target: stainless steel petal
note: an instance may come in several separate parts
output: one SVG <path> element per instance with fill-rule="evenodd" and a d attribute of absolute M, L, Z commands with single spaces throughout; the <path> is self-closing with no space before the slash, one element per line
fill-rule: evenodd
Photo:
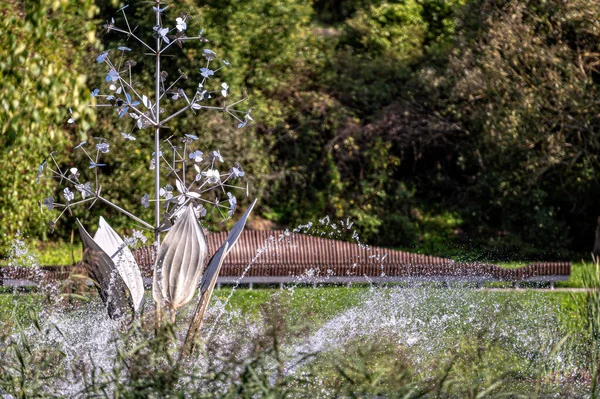
<path fill-rule="evenodd" d="M 208 307 L 216 281 L 216 275 L 215 278 L 210 278 L 205 281 L 209 281 L 208 285 L 201 292 L 200 298 L 193 318 L 189 326 L 182 350 L 181 355 L 186 356 L 193 352 L 196 336 L 202 325 L 205 313 Z M 220 269 L 225 258 L 225 255 L 228 251 L 228 242 L 226 241 L 215 254 L 209 263 L 217 272 L 217 276 Z"/>
<path fill-rule="evenodd" d="M 207 241 L 201 226 L 195 215 L 192 205 L 188 205 L 185 210 L 165 237 L 158 251 L 155 267 L 155 277 L 153 281 L 153 294 L 155 301 L 175 310 L 187 304 L 193 297 L 199 281 L 203 273 L 205 261 L 207 254 Z"/>
<path fill-rule="evenodd" d="M 103 217 L 100 217 L 97 231 L 93 239 L 102 249 L 105 253 L 109 255 L 115 264 L 118 271 L 132 295 L 135 310 L 139 312 L 144 299 L 144 285 L 142 276 L 139 268 L 132 253 L 120 237 L 105 220 Z"/>
<path fill-rule="evenodd" d="M 210 261 L 202 278 L 200 289 L 202 293 L 206 292 L 212 281 L 217 278 L 224 259 L 236 243 L 244 229 L 247 220 L 257 201 L 256 198 L 240 219 L 232 228 L 225 241 Z M 222 250 L 226 247 L 226 250 Z"/>
<path fill-rule="evenodd" d="M 83 261 L 90 274 L 90 276 L 96 283 L 100 296 L 106 307 L 109 315 L 113 319 L 119 319 L 125 316 L 132 316 L 134 309 L 133 300 L 129 290 L 111 258 L 92 238 L 77 219 L 79 230 L 83 245 Z"/>

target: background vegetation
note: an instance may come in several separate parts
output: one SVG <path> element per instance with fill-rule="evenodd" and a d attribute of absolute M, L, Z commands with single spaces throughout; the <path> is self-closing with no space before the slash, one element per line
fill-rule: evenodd
<path fill-rule="evenodd" d="M 225 157 L 234 155 L 244 165 L 253 185 L 251 195 L 261 198 L 257 214 L 266 226 L 292 226 L 326 216 L 354 221 L 363 242 L 444 254 L 476 248 L 493 257 L 554 258 L 590 251 L 598 212 L 600 135 L 600 4 L 595 0 L 405 0 L 401 1 L 273 0 L 183 0 L 165 12 L 170 19 L 177 17 L 176 8 L 195 17 L 188 25 L 191 32 L 204 28 L 212 49 L 233 63 L 224 77 L 232 88 L 248 90 L 256 122 L 242 131 L 218 115 L 181 119 L 174 132 L 200 135 L 207 148 L 220 147 Z M 37 202 L 53 190 L 49 181 L 35 186 L 35 169 L 51 148 L 72 158 L 72 146 L 83 137 L 103 136 L 123 150 L 114 151 L 102 191 L 124 206 L 142 213 L 140 202 L 129 190 L 133 184 L 147 184 L 152 177 L 147 166 L 152 151 L 139 151 L 150 136 L 125 144 L 107 114 L 98 112 L 96 121 L 85 105 L 90 91 L 104 78 L 93 62 L 99 50 L 114 48 L 125 39 L 102 31 L 101 24 L 125 3 L 105 0 L 61 0 L 34 2 L 2 0 L 0 28 L 0 220 L 0 238 L 4 246 L 19 230 L 27 236 L 52 240 L 68 239 L 73 221 L 65 218 L 53 236 L 46 236 L 49 213 L 39 211 Z M 148 3 L 131 1 L 130 9 L 142 35 L 150 34 L 154 22 L 147 14 Z M 171 72 L 181 69 L 191 75 L 198 70 L 201 47 L 189 46 Z M 71 106 L 81 122 L 75 127 L 65 124 Z M 128 222 L 103 208 L 121 229 Z M 90 224 L 98 218 L 99 208 L 85 217 Z M 143 68 L 144 57 L 139 51 L 138 67 Z"/>

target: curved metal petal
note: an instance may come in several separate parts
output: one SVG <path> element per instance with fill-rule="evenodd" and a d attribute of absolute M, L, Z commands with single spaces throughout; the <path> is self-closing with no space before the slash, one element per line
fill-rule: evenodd
<path fill-rule="evenodd" d="M 158 303 L 163 304 L 175 310 L 188 303 L 193 297 L 204 269 L 204 265 L 207 254 L 207 242 L 201 226 L 195 215 L 192 205 L 188 205 L 185 210 L 165 237 L 158 251 L 154 272 L 153 287 L 153 297 Z"/>
<path fill-rule="evenodd" d="M 236 243 L 244 229 L 247 220 L 257 201 L 256 198 L 240 219 L 232 228 L 225 241 L 219 249 L 213 256 L 209 263 L 203 276 L 200 288 L 202 294 L 207 291 L 212 281 L 218 277 L 222 263 L 227 255 Z"/>
<path fill-rule="evenodd" d="M 133 300 L 130 292 L 128 288 L 109 255 L 95 242 L 78 220 L 77 221 L 83 245 L 83 261 L 89 272 L 91 277 L 97 284 L 100 296 L 106 307 L 109 315 L 113 319 L 119 319 L 127 315 L 131 315 L 134 310 Z"/>
<path fill-rule="evenodd" d="M 134 305 L 135 311 L 139 311 L 144 299 L 144 285 L 141 272 L 130 249 L 126 246 L 122 239 L 106 221 L 103 217 L 100 217 L 97 231 L 93 239 L 101 248 L 105 253 L 109 255 L 115 264 L 118 271 L 128 288 L 132 296 Z"/>
<path fill-rule="evenodd" d="M 233 227 L 222 245 L 213 256 L 210 261 L 203 276 L 200 288 L 201 294 L 194 316 L 190 324 L 182 350 L 181 355 L 186 356 L 193 352 L 195 338 L 202 325 L 205 313 L 209 305 L 213 290 L 222 265 L 228 253 L 237 242 L 245 226 L 247 220 L 257 201 L 256 198 L 237 223 Z"/>
<path fill-rule="evenodd" d="M 224 254 L 228 251 L 228 243 L 226 240 L 225 242 L 214 255 L 209 264 L 214 267 L 217 271 L 214 278 L 210 278 L 206 280 L 209 281 L 208 285 L 202 290 L 198 304 L 192 320 L 189 326 L 185 341 L 181 353 L 183 357 L 192 353 L 194 348 L 195 338 L 202 325 L 203 319 L 209 304 L 216 281 L 216 277 L 220 269 L 225 258 Z M 203 282 L 205 281 L 203 277 Z"/>

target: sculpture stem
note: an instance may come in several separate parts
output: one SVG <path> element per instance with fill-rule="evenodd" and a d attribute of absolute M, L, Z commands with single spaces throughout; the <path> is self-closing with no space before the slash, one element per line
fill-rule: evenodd
<path fill-rule="evenodd" d="M 155 241 L 157 246 L 160 245 L 160 233 L 159 229 L 160 223 L 160 127 L 160 81 L 161 77 L 160 52 L 161 48 L 160 35 L 156 42 L 156 57 L 155 90 L 155 121 L 156 125 L 155 132 L 154 148 L 155 184 Z M 162 323 L 162 309 L 160 303 L 156 301 L 156 327 L 159 328 Z M 157 0 L 156 5 L 156 24 L 160 27 L 160 0 Z M 156 278 L 156 270 L 154 270 L 154 278 Z"/>
<path fill-rule="evenodd" d="M 197 306 L 196 311 L 192 320 L 185 339 L 184 344 L 181 351 L 180 358 L 189 357 L 193 352 L 195 345 L 195 340 L 197 334 L 201 328 L 203 322 L 204 316 L 211 298 L 213 290 L 212 288 L 201 294 L 199 302 Z M 214 288 L 214 284 L 212 284 L 213 289 Z"/>

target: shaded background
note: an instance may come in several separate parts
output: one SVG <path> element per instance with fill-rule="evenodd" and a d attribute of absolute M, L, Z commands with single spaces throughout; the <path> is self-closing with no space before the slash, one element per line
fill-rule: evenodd
<path fill-rule="evenodd" d="M 251 228 L 292 227 L 324 217 L 352 221 L 363 242 L 442 255 L 474 254 L 497 259 L 560 258 L 589 253 L 593 245 L 600 193 L 597 171 L 600 151 L 600 3 L 595 0 L 544 1 L 456 0 L 355 1 L 249 0 L 186 1 L 174 1 L 165 13 L 170 27 L 181 10 L 195 17 L 188 24 L 188 35 L 203 29 L 210 42 L 206 46 L 233 64 L 223 75 L 235 95 L 246 89 L 256 122 L 238 131 L 233 121 L 215 113 L 181 119 L 174 126 L 176 134 L 192 133 L 200 137 L 207 149 L 218 148 L 226 159 L 234 158 L 244 166 L 252 186 L 250 196 L 260 198 Z M 103 194 L 151 220 L 151 212 L 142 208 L 135 186 L 152 187 L 152 174 L 149 170 L 152 136 L 139 134 L 137 142 L 124 142 L 113 114 L 86 109 L 90 91 L 104 80 L 105 71 L 94 62 L 98 52 L 126 43 L 124 36 L 104 33 L 102 26 L 124 4 L 117 1 L 65 0 L 35 2 L 0 0 L 0 127 L 0 238 L 4 250 L 17 231 L 36 240 L 64 240 L 70 235 L 74 219 L 64 218 L 52 236 L 46 226 L 52 214 L 41 211 L 37 201 L 56 192 L 57 186 L 48 181 L 35 185 L 36 167 L 51 149 L 70 167 L 84 164 L 72 148 L 83 138 L 101 136 L 113 142 L 109 166 L 103 170 Z M 181 69 L 196 77 L 202 64 L 202 45 L 188 45 L 165 67 L 172 77 Z M 149 38 L 154 24 L 150 2 L 132 1 L 128 11 L 142 37 Z M 95 226 L 99 214 L 107 214 L 118 230 L 131 224 L 107 208 L 97 207 L 87 214 L 83 208 L 74 214 Z M 153 68 L 136 43 L 128 42 L 138 63 L 141 85 L 150 84 Z M 67 124 L 69 106 L 78 116 L 78 125 Z M 189 79 L 183 87 L 194 91 L 197 79 Z"/>

